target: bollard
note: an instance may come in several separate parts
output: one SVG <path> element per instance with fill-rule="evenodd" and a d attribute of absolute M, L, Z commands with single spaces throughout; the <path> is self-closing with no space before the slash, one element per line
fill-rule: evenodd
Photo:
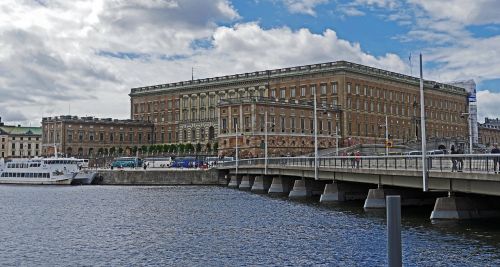
<path fill-rule="evenodd" d="M 386 196 L 387 232 L 388 239 L 387 240 L 388 262 L 388 266 L 393 267 L 402 266 L 402 259 L 401 236 L 401 201 L 400 196 Z"/>

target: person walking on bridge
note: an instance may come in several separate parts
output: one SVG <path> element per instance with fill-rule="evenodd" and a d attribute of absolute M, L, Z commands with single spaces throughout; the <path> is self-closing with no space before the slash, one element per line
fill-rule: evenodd
<path fill-rule="evenodd" d="M 500 155 L 498 156 L 494 156 L 493 159 L 494 167 L 493 169 L 495 173 L 496 173 L 500 172 L 500 163 L 499 165 L 500 159 Z M 493 149 L 491 150 L 491 154 L 500 154 L 500 150 L 497 143 L 496 142 L 493 146 Z"/>

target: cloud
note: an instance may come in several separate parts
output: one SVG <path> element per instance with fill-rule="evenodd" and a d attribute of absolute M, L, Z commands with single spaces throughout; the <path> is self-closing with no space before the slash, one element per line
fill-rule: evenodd
<path fill-rule="evenodd" d="M 476 0 L 472 1 L 468 0 L 443 0 L 439 1 L 431 0 L 409 0 L 408 2 L 420 7 L 431 17 L 437 19 L 453 21 L 465 25 L 479 25 L 493 23 L 500 23 L 500 6 L 497 0 Z"/>
<path fill-rule="evenodd" d="M 291 13 L 296 13 L 305 14 L 313 16 L 316 16 L 315 7 L 321 4 L 327 3 L 329 1 L 327 0 L 283 0 L 284 5 L 286 6 Z"/>
<path fill-rule="evenodd" d="M 485 90 L 477 92 L 478 108 L 478 120 L 482 122 L 484 122 L 484 118 L 486 117 L 491 118 L 498 118 L 499 116 L 498 109 L 498 105 L 500 102 L 500 92 L 492 92 L 488 90 Z"/>

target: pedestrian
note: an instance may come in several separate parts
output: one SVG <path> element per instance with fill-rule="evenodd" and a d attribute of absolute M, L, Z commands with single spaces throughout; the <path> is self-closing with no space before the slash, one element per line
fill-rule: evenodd
<path fill-rule="evenodd" d="M 454 145 L 451 146 L 451 150 L 450 154 L 452 155 L 451 159 L 452 163 L 452 170 L 450 171 L 455 172 L 458 170 L 457 165 L 457 158 L 456 158 L 453 156 L 457 154 L 457 150 L 456 152 L 455 147 Z"/>
<path fill-rule="evenodd" d="M 500 157 L 494 155 L 493 160 L 494 165 L 493 163 L 494 168 L 493 169 L 495 173 L 499 173 L 500 171 Z M 491 150 L 491 154 L 500 154 L 500 150 L 497 143 L 496 142 L 493 146 L 493 149 Z M 498 165 L 498 169 L 497 167 Z"/>
<path fill-rule="evenodd" d="M 457 158 L 457 164 L 458 172 L 462 172 L 463 170 L 463 159 L 464 158 L 461 157 Z M 465 153 L 464 152 L 462 148 L 458 148 L 457 153 L 457 154 L 461 155 Z"/>
<path fill-rule="evenodd" d="M 349 156 L 351 163 L 351 168 L 354 168 L 355 167 L 355 163 L 354 152 L 350 152 L 349 155 Z"/>
<path fill-rule="evenodd" d="M 360 167 L 361 155 L 360 151 L 356 151 L 355 154 L 356 168 L 359 169 Z"/>

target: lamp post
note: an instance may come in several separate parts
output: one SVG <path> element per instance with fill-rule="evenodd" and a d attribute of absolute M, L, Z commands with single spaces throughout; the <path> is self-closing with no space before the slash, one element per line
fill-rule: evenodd
<path fill-rule="evenodd" d="M 336 155 L 338 158 L 339 154 L 339 145 L 338 140 L 339 138 L 338 129 L 336 126 L 335 130 L 336 146 Z"/>
<path fill-rule="evenodd" d="M 314 134 L 314 176 L 315 180 L 318 180 L 318 170 L 317 166 L 318 162 L 318 150 L 317 131 L 317 109 L 316 90 L 316 86 L 314 86 L 313 89 L 313 96 L 314 118 L 313 126 Z"/>
<path fill-rule="evenodd" d="M 270 125 L 274 126 L 274 123 L 266 121 L 268 120 L 268 114 L 266 110 L 265 112 L 264 124 L 265 128 L 265 165 L 265 173 L 267 176 L 268 162 L 268 125 Z"/>
<path fill-rule="evenodd" d="M 472 123 L 471 119 L 470 112 L 466 113 L 461 113 L 461 115 L 462 117 L 467 116 L 467 118 L 469 129 L 468 127 L 469 135 L 469 154 L 472 154 L 473 152 L 472 134 Z"/>
<path fill-rule="evenodd" d="M 388 129 L 388 118 L 386 114 L 385 119 L 385 124 L 380 125 L 380 127 L 385 127 L 385 144 L 386 156 L 388 156 L 389 152 L 388 144 L 389 140 Z"/>
<path fill-rule="evenodd" d="M 235 152 L 236 168 L 236 178 L 238 175 L 239 158 L 238 143 L 239 136 L 238 133 L 238 125 L 239 124 L 235 123 L 236 136 L 235 137 Z"/>
<path fill-rule="evenodd" d="M 426 192 L 428 191 L 428 174 L 427 170 L 426 151 L 426 143 L 425 114 L 424 91 L 424 85 L 422 65 L 422 54 L 420 54 L 420 99 L 421 131 L 422 163 L 423 187 L 423 191 Z"/>

